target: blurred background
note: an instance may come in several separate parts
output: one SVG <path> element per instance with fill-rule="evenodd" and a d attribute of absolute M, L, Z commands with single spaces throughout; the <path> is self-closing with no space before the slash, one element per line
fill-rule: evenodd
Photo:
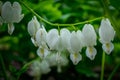
<path fill-rule="evenodd" d="M 98 17 L 107 16 L 110 20 L 113 26 L 116 31 L 116 35 L 114 41 L 113 40 L 114 46 L 114 50 L 110 55 L 106 55 L 105 68 L 105 74 L 104 76 L 105 80 L 107 80 L 112 71 L 116 68 L 116 65 L 118 67 L 116 72 L 113 77 L 112 80 L 120 80 L 120 70 L 119 66 L 120 62 L 120 35 L 119 37 L 120 29 L 120 0 L 23 0 L 23 2 L 36 12 L 38 14 L 45 19 L 53 23 L 71 23 L 82 22 L 88 20 L 94 19 Z M 0 54 L 2 55 L 5 65 L 8 76 L 10 77 L 9 80 L 16 80 L 16 77 L 23 65 L 38 57 L 36 53 L 37 48 L 33 45 L 30 39 L 31 38 L 27 30 L 27 25 L 34 15 L 25 7 L 21 3 L 22 8 L 22 12 L 25 15 L 23 19 L 20 23 L 15 23 L 15 30 L 11 36 L 7 33 L 7 24 L 3 24 L 0 28 Z M 82 61 L 80 61 L 78 65 L 74 66 L 70 60 L 69 59 L 69 64 L 65 67 L 62 68 L 62 72 L 58 74 L 56 67 L 52 67 L 52 71 L 47 74 L 45 74 L 41 76 L 41 80 L 88 80 L 86 79 L 93 80 L 99 80 L 100 77 L 101 67 L 102 51 L 101 44 L 99 41 L 99 36 L 98 36 L 97 43 L 97 45 L 95 46 L 97 50 L 97 54 L 94 60 L 92 61 L 86 57 L 85 53 L 85 49 L 83 48 L 81 53 L 83 58 L 82 57 Z M 19 78 L 19 80 L 33 80 L 33 77 L 28 74 L 28 69 L 24 71 L 23 71 Z M 98 35 L 98 28 L 99 28 L 101 20 L 96 20 L 98 21 L 90 22 L 94 27 Z M 45 27 L 47 31 L 53 28 L 58 28 L 50 25 L 43 22 L 42 23 Z M 0 65 L 0 80 L 4 80 L 4 76 L 2 71 L 1 64 Z M 80 25 L 74 26 L 81 30 L 84 24 Z M 65 27 L 72 31 L 73 29 L 72 27 L 64 26 Z M 12 2 L 17 1 L 18 0 L 8 0 Z M 4 2 L 7 0 L 1 0 Z M 62 28 L 64 27 L 59 27 Z"/>

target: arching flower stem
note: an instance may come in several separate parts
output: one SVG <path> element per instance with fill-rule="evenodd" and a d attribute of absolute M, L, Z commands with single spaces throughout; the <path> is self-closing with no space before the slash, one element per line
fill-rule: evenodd
<path fill-rule="evenodd" d="M 54 26 L 58 27 L 59 24 L 59 27 L 66 26 L 74 26 L 87 23 L 95 21 L 100 20 L 105 17 L 101 16 L 103 17 L 99 17 L 94 19 L 88 20 L 81 22 L 74 23 L 68 24 L 64 24 L 56 23 L 52 23 L 46 20 L 39 15 L 32 9 L 28 6 L 21 0 L 18 1 L 21 3 L 31 12 L 42 21 L 52 26 Z"/>

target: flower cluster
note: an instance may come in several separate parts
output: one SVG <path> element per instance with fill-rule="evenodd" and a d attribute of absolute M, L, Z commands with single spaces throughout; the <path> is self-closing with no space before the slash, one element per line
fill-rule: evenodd
<path fill-rule="evenodd" d="M 7 23 L 8 25 L 8 33 L 11 35 L 13 33 L 14 29 L 14 24 L 12 23 L 18 23 L 23 19 L 24 15 L 25 14 L 21 14 L 22 9 L 21 8 L 20 4 L 17 2 L 15 2 L 12 4 L 8 1 L 3 4 L 0 0 L 0 15 L 1 13 L 0 18 L 0 25 L 2 25 L 2 23 Z"/>
<path fill-rule="evenodd" d="M 67 55 L 69 55 L 70 59 L 73 63 L 75 65 L 77 65 L 82 59 L 82 55 L 80 54 L 83 47 L 86 47 L 86 55 L 90 60 L 94 60 L 95 57 L 97 53 L 97 51 L 94 46 L 96 46 L 97 36 L 93 26 L 90 24 L 85 24 L 83 27 L 82 31 L 80 30 L 70 32 L 67 28 L 62 28 L 61 30 L 53 29 L 52 29 L 47 32 L 44 26 L 38 22 L 38 21 L 35 16 L 34 16 L 30 22 L 28 24 L 28 31 L 31 37 L 31 39 L 34 45 L 38 47 L 37 53 L 38 55 L 43 61 L 46 60 L 46 61 L 49 65 L 50 66 L 58 66 L 58 71 L 62 70 L 61 69 L 61 66 L 65 66 L 68 62 Z M 102 47 L 104 51 L 108 54 L 110 54 L 114 47 L 112 43 L 111 42 L 113 39 L 115 35 L 115 32 L 110 22 L 107 18 L 103 18 L 105 19 L 102 19 L 101 24 L 99 29 L 100 41 L 103 45 Z M 47 68 L 46 70 L 48 70 Z"/>

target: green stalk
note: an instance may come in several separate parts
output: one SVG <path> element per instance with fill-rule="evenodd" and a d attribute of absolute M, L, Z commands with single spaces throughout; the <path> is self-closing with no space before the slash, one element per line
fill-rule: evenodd
<path fill-rule="evenodd" d="M 103 80 L 104 76 L 104 70 L 105 58 L 105 52 L 103 50 L 102 59 L 102 64 L 101 71 L 101 75 L 100 80 Z"/>
<path fill-rule="evenodd" d="M 1 53 L 0 54 L 0 61 L 2 69 L 4 76 L 5 80 L 8 80 L 5 67 L 3 59 Z"/>

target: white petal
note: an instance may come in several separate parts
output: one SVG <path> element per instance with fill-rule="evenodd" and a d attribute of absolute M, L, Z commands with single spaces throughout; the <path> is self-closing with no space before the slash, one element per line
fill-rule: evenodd
<path fill-rule="evenodd" d="M 70 58 L 74 65 L 77 65 L 79 62 L 80 60 L 81 62 L 82 58 L 81 54 L 77 53 L 73 53 L 73 55 L 71 52 L 70 57 Z"/>
<path fill-rule="evenodd" d="M 114 38 L 115 34 L 115 32 L 109 20 L 107 19 L 102 19 L 101 24 L 99 30 L 99 34 L 101 43 L 107 43 L 111 42 Z"/>
<path fill-rule="evenodd" d="M 38 46 L 36 40 L 32 37 L 31 36 L 31 40 L 35 47 L 36 46 L 37 47 Z"/>
<path fill-rule="evenodd" d="M 39 76 L 41 74 L 40 65 L 40 61 L 37 60 L 35 61 L 31 64 L 30 69 L 31 71 L 28 73 L 32 76 Z"/>
<path fill-rule="evenodd" d="M 12 7 L 14 11 L 13 14 L 13 22 L 17 22 L 17 23 L 21 21 L 24 16 L 24 14 L 21 14 L 22 9 L 21 8 L 20 4 L 18 2 L 14 2 Z"/>
<path fill-rule="evenodd" d="M 56 66 L 57 64 L 56 57 L 56 53 L 52 53 L 48 55 L 48 57 L 47 55 L 45 59 L 47 60 L 49 65 L 52 66 Z"/>
<path fill-rule="evenodd" d="M 70 40 L 70 44 L 71 50 L 72 52 L 69 53 L 75 53 L 73 52 L 78 53 L 80 50 L 81 52 L 82 46 L 82 44 L 76 33 L 73 31 L 71 34 Z"/>
<path fill-rule="evenodd" d="M 40 28 L 36 33 L 36 38 L 35 36 L 36 39 L 36 43 L 37 41 L 38 46 L 46 47 L 46 37 L 47 33 L 44 29 Z"/>
<path fill-rule="evenodd" d="M 92 25 L 90 24 L 85 24 L 82 30 L 83 35 L 84 37 L 84 41 L 86 46 L 91 46 L 96 45 L 96 37 L 97 39 L 95 31 Z"/>
<path fill-rule="evenodd" d="M 13 32 L 14 31 L 14 27 L 13 23 L 8 23 L 8 33 L 11 35 Z"/>
<path fill-rule="evenodd" d="M 28 33 L 29 33 L 31 37 L 35 37 L 37 31 L 40 27 L 40 23 L 38 21 L 35 16 L 34 16 L 31 21 L 29 21 L 28 26 L 27 30 L 28 28 Z"/>
<path fill-rule="evenodd" d="M 84 37 L 81 31 L 79 29 L 76 34 L 77 34 L 78 37 L 82 44 L 80 45 L 84 47 L 85 45 L 84 41 Z"/>
<path fill-rule="evenodd" d="M 57 29 L 51 29 L 48 33 L 46 37 L 46 39 L 47 43 L 51 50 L 57 49 L 56 48 L 56 43 L 57 43 L 59 38 L 58 31 Z"/>
<path fill-rule="evenodd" d="M 89 59 L 90 57 L 90 60 L 94 60 L 95 57 L 97 53 L 96 49 L 93 47 L 87 47 L 86 51 L 86 55 Z"/>
<path fill-rule="evenodd" d="M 19 3 L 18 2 L 14 2 L 12 7 L 11 3 L 8 1 L 4 3 L 1 10 L 1 15 L 3 19 L 4 19 L 6 23 L 11 23 L 18 22 L 16 23 L 20 22 L 20 21 L 24 16 L 24 14 L 21 14 L 21 7 Z"/>
<path fill-rule="evenodd" d="M 13 19 L 13 10 L 10 2 L 8 1 L 4 3 L 2 7 L 1 14 L 2 18 L 6 21 L 4 22 L 10 23 L 14 21 L 12 21 Z"/>
<path fill-rule="evenodd" d="M 64 45 L 63 45 L 65 49 L 68 49 L 70 41 L 70 31 L 68 29 L 64 28 L 60 30 L 60 35 L 62 39 Z"/>
<path fill-rule="evenodd" d="M 64 55 L 59 52 L 56 54 L 56 59 L 58 66 L 66 66 L 68 64 L 68 60 L 66 56 L 67 55 Z"/>
<path fill-rule="evenodd" d="M 46 49 L 41 47 L 39 47 L 37 51 L 37 55 L 42 59 L 46 57 L 50 52 Z"/>
<path fill-rule="evenodd" d="M 102 47 L 104 51 L 108 54 L 109 54 L 113 51 L 114 47 L 114 46 L 111 42 L 109 43 L 103 44 Z"/>
<path fill-rule="evenodd" d="M 50 67 L 47 61 L 45 60 L 43 60 L 40 65 L 41 72 L 44 74 L 46 74 L 51 71 Z"/>

